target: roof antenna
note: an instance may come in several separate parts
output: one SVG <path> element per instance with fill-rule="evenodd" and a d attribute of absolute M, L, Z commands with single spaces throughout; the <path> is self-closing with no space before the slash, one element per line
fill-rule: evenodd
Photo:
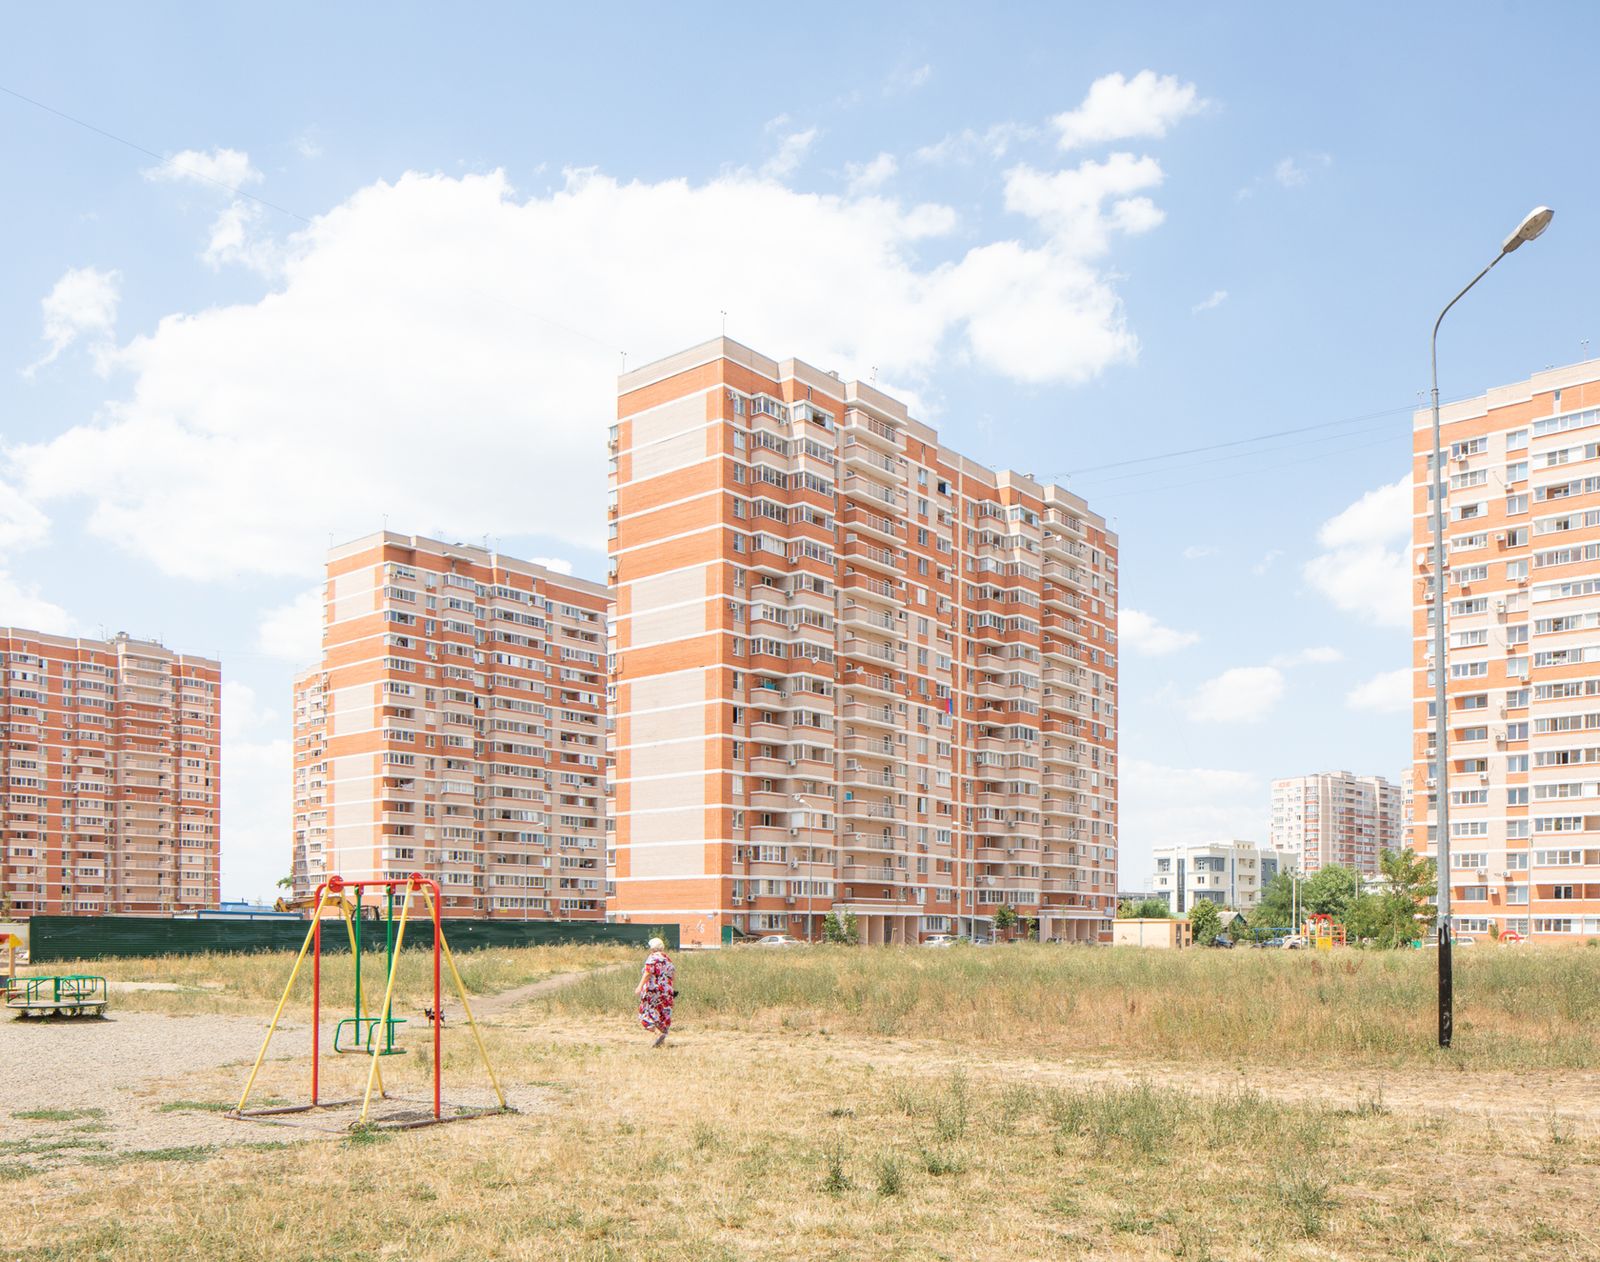
<path fill-rule="evenodd" d="M 624 350 L 619 352 L 621 359 L 621 371 L 624 375 L 627 370 L 626 366 L 627 356 L 627 352 Z"/>
<path fill-rule="evenodd" d="M 724 309 L 720 311 L 720 313 L 722 320 L 722 336 L 726 338 L 726 329 L 728 312 Z"/>

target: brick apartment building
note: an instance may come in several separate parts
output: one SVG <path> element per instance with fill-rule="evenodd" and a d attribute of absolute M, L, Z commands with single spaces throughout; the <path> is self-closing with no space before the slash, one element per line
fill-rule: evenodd
<path fill-rule="evenodd" d="M 1442 597 L 1436 589 L 1429 490 L 1432 459 L 1431 412 L 1416 413 L 1414 437 L 1414 691 L 1413 848 L 1435 855 L 1437 793 L 1450 793 L 1452 915 L 1460 933 L 1513 930 L 1539 942 L 1600 936 L 1600 637 L 1600 361 L 1555 368 L 1442 409 L 1446 479 L 1448 583 Z M 1433 621 L 1441 605 L 1447 607 L 1449 783 L 1436 785 L 1433 761 Z"/>
<path fill-rule="evenodd" d="M 304 897 L 328 874 L 374 879 L 420 871 L 441 880 L 445 913 L 457 916 L 603 919 L 605 914 L 606 788 L 609 767 L 606 706 L 608 592 L 603 586 L 482 549 L 384 531 L 331 550 L 327 559 L 322 659 L 294 682 L 294 811 L 292 869 L 295 894 Z"/>
<path fill-rule="evenodd" d="M 623 375 L 610 447 L 610 544 L 614 593 L 615 781 L 614 916 L 677 919 L 686 941 L 715 942 L 728 930 L 816 937 L 830 908 L 852 910 L 867 942 L 913 942 L 931 933 L 987 931 L 1001 905 L 1040 919 L 1041 936 L 1109 942 L 1116 894 L 1116 539 L 1077 496 L 1022 474 L 994 471 L 947 448 L 894 397 L 791 359 L 779 362 L 720 338 Z"/>
<path fill-rule="evenodd" d="M 212 659 L 176 653 L 159 644 L 119 635 L 110 640 L 81 639 L 0 627 L 0 900 L 0 914 L 168 913 L 216 907 L 219 901 L 221 664 Z"/>
<path fill-rule="evenodd" d="M 1397 849 L 1404 841 L 1404 798 L 1401 786 L 1380 776 L 1359 776 L 1343 771 L 1277 779 L 1272 782 L 1270 844 L 1273 849 L 1297 855 L 1301 870 L 1309 876 L 1327 865 L 1341 865 L 1369 877 L 1377 874 L 1382 851 Z"/>

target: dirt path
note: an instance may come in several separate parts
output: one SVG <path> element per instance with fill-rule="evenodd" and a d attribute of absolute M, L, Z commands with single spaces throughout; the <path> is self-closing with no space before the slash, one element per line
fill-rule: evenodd
<path fill-rule="evenodd" d="M 558 974 L 532 983 L 472 1000 L 474 1017 L 488 1018 L 500 1015 L 529 1001 L 552 993 L 591 975 L 617 971 L 623 965 L 609 965 L 598 969 L 580 970 Z"/>

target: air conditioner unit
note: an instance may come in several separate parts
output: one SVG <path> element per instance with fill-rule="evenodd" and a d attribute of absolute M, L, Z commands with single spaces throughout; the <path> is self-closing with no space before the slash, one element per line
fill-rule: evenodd
<path fill-rule="evenodd" d="M 1504 598 L 1497 598 L 1494 602 L 1494 607 L 1497 612 L 1504 612 L 1506 605 Z"/>
<path fill-rule="evenodd" d="M 786 904 L 793 905 L 796 903 L 797 899 L 796 895 L 790 894 L 785 897 Z"/>
<path fill-rule="evenodd" d="M 1490 776 L 1488 772 L 1480 772 L 1479 775 L 1480 783 L 1488 784 Z"/>

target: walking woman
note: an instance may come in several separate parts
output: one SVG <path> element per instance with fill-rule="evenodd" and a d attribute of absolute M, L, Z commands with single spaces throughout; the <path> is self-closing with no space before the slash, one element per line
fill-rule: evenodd
<path fill-rule="evenodd" d="M 673 1013 L 675 966 L 665 953 L 663 939 L 651 938 L 648 944 L 650 952 L 644 964 L 641 978 L 635 992 L 640 1001 L 638 1010 L 641 1024 L 646 1030 L 654 1030 L 659 1033 L 652 1046 L 658 1048 L 667 1040 Z"/>

